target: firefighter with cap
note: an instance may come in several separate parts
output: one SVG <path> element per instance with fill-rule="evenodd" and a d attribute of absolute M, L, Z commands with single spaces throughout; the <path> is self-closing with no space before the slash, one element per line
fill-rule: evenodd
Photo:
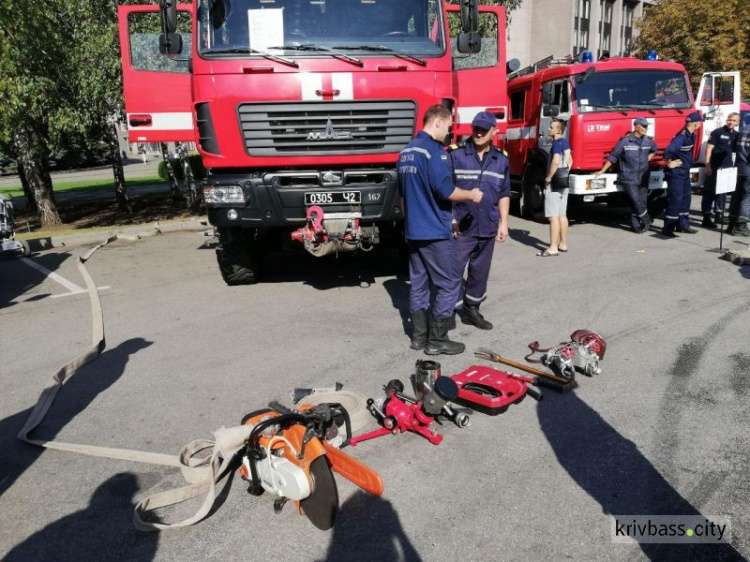
<path fill-rule="evenodd" d="M 716 129 L 710 133 L 707 143 L 705 158 L 706 162 L 705 171 L 706 175 L 701 202 L 701 209 L 703 216 L 702 227 L 710 229 L 716 229 L 725 208 L 725 194 L 716 195 L 717 170 L 734 166 L 732 155 L 738 134 L 736 128 L 739 124 L 740 114 L 735 112 L 728 115 L 725 126 Z M 716 220 L 712 220 L 712 207 L 714 207 Z"/>
<path fill-rule="evenodd" d="M 484 330 L 490 330 L 494 327 L 479 311 L 479 306 L 487 297 L 487 286 L 495 242 L 504 242 L 508 237 L 508 223 L 510 188 L 509 167 L 508 158 L 491 143 L 497 129 L 497 121 L 494 115 L 488 112 L 479 112 L 472 121 L 472 135 L 466 142 L 449 148 L 449 159 L 455 184 L 463 189 L 479 189 L 484 194 L 480 202 L 458 201 L 453 203 L 453 233 L 457 240 L 459 277 L 469 266 L 462 299 L 457 302 L 457 308 L 463 307 L 462 322 Z"/>
<path fill-rule="evenodd" d="M 736 162 L 738 170 L 738 177 L 736 189 L 732 194 L 729 212 L 729 219 L 727 233 L 735 236 L 750 237 L 750 230 L 747 225 L 750 220 L 750 123 L 740 130 L 735 142 Z"/>
<path fill-rule="evenodd" d="M 634 120 L 634 130 L 622 137 L 605 161 L 601 170 L 593 175 L 597 177 L 606 172 L 612 165 L 619 163 L 619 169 L 617 179 L 618 186 L 624 191 L 630 200 L 631 210 L 631 228 L 638 233 L 645 233 L 649 228 L 652 222 L 647 210 L 645 191 L 648 187 L 650 163 L 657 151 L 657 146 L 652 137 L 646 135 L 649 123 L 646 118 L 641 117 Z"/>
<path fill-rule="evenodd" d="M 675 232 L 695 234 L 696 230 L 691 228 L 689 222 L 689 214 L 691 199 L 691 187 L 690 168 L 693 163 L 694 148 L 696 139 L 695 133 L 702 125 L 702 115 L 697 112 L 692 112 L 686 118 L 686 124 L 675 136 L 665 150 L 663 159 L 666 167 L 665 174 L 668 186 L 667 193 L 667 202 L 664 217 L 664 223 L 661 234 L 667 237 L 676 237 Z"/>
<path fill-rule="evenodd" d="M 442 105 L 435 105 L 427 109 L 423 119 L 423 129 L 400 153 L 397 167 L 405 214 L 405 232 L 409 250 L 410 298 L 410 310 L 413 327 L 411 349 L 424 349 L 427 355 L 456 354 L 464 352 L 465 344 L 451 341 L 448 337 L 454 306 L 459 296 L 461 279 L 458 270 L 456 247 L 451 230 L 452 202 L 459 201 L 481 202 L 484 194 L 477 188 L 466 190 L 455 187 L 442 141 L 448 136 L 452 122 L 452 112 Z M 435 297 L 428 327 L 428 315 L 431 283 L 435 289 Z"/>

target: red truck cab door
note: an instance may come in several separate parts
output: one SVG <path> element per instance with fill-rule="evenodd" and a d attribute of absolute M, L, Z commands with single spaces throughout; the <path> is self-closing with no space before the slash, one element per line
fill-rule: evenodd
<path fill-rule="evenodd" d="M 453 64 L 453 89 L 456 100 L 456 122 L 453 128 L 456 137 L 471 135 L 471 121 L 476 114 L 482 111 L 494 113 L 498 120 L 498 136 L 504 136 L 507 122 L 507 92 L 506 59 L 506 12 L 504 7 L 490 6 L 480 6 L 479 32 L 482 37 L 482 48 L 479 54 L 467 54 L 459 53 L 456 48 L 457 40 L 454 30 L 460 30 L 460 8 L 456 5 L 446 5 L 449 27 L 451 31 L 451 44 Z"/>
<path fill-rule="evenodd" d="M 710 72 L 704 74 L 695 101 L 695 107 L 704 117 L 700 154 L 698 161 L 705 163 L 706 146 L 710 133 L 714 130 L 725 125 L 726 119 L 730 113 L 740 113 L 741 105 L 741 85 L 739 72 Z"/>
<path fill-rule="evenodd" d="M 183 36 L 183 54 L 171 58 L 159 52 L 159 37 L 161 30 L 158 5 L 118 5 L 119 32 L 123 75 L 123 86 L 127 126 L 130 142 L 194 141 L 196 137 L 192 106 L 191 79 L 188 60 L 192 49 L 191 19 L 192 7 L 185 5 L 178 7 L 178 30 Z"/>

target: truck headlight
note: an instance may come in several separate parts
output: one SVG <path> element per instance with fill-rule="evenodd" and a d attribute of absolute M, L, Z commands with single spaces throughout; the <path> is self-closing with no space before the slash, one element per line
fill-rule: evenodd
<path fill-rule="evenodd" d="M 241 187 L 228 185 L 229 186 L 206 186 L 203 191 L 206 204 L 218 204 L 222 203 L 231 204 L 245 203 L 246 199 L 243 191 Z"/>

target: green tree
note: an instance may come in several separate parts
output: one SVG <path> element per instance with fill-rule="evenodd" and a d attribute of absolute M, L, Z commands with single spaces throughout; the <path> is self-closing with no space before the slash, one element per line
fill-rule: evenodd
<path fill-rule="evenodd" d="M 53 142 L 61 140 L 73 133 L 83 136 L 90 147 L 98 143 L 104 143 L 107 147 L 115 181 L 115 195 L 120 209 L 125 212 L 132 212 L 126 190 L 121 158 L 117 136 L 116 123 L 122 119 L 122 85 L 116 0 L 65 0 L 56 12 L 59 25 L 66 40 L 65 44 L 57 46 L 66 53 L 62 61 L 65 79 L 69 87 L 69 95 L 50 128 Z"/>
<path fill-rule="evenodd" d="M 750 95 L 750 70 L 747 65 L 750 58 L 750 20 L 748 16 L 748 0 L 724 0 L 720 3 L 713 0 L 662 0 L 659 4 L 647 8 L 643 18 L 635 22 L 641 33 L 634 43 L 641 55 L 650 49 L 658 49 L 661 60 L 671 59 L 683 64 L 688 71 L 694 91 L 698 88 L 702 74 L 711 71 L 741 71 L 744 96 Z"/>
<path fill-rule="evenodd" d="M 19 164 L 19 172 L 23 174 L 27 194 L 33 198 L 32 205 L 37 207 L 42 224 L 48 226 L 61 224 L 52 194 L 47 157 L 49 153 L 50 137 L 49 125 L 58 113 L 60 99 L 69 93 L 68 86 L 60 72 L 63 55 L 56 47 L 62 40 L 59 28 L 54 26 L 54 19 L 48 5 L 40 2 L 31 2 L 22 4 L 13 4 L 0 11 L 0 150 L 13 156 Z"/>

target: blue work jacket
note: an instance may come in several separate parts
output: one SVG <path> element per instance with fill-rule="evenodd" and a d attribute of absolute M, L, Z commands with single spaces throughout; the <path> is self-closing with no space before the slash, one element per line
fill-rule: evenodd
<path fill-rule="evenodd" d="M 711 132 L 707 143 L 713 145 L 710 162 L 712 168 L 718 169 L 733 166 L 732 154 L 738 133 L 736 130 L 729 130 L 726 125 Z"/>
<path fill-rule="evenodd" d="M 687 128 L 684 128 L 676 134 L 665 150 L 664 155 L 664 160 L 672 160 L 679 159 L 683 163 L 679 167 L 672 169 L 666 166 L 665 175 L 668 178 L 680 178 L 687 177 L 693 162 L 693 150 L 695 142 L 695 135 L 687 130 Z"/>
<path fill-rule="evenodd" d="M 483 193 L 483 198 L 479 204 L 469 201 L 453 202 L 453 215 L 459 225 L 459 229 L 462 234 L 479 237 L 494 237 L 498 234 L 500 216 L 498 206 L 500 199 L 510 195 L 509 163 L 507 157 L 492 145 L 480 162 L 474 143 L 469 139 L 465 144 L 452 146 L 449 150 L 449 163 L 452 168 L 454 181 L 457 187 L 468 190 L 479 188 Z"/>
<path fill-rule="evenodd" d="M 452 205 L 448 198 L 455 189 L 452 179 L 447 155 L 442 145 L 425 132 L 421 131 L 400 153 L 398 163 L 399 184 L 405 207 L 405 231 L 407 240 L 434 240 L 451 238 Z"/>
<path fill-rule="evenodd" d="M 741 129 L 736 139 L 735 144 L 737 159 L 738 174 L 742 176 L 750 176 L 750 125 Z"/>
<path fill-rule="evenodd" d="M 621 138 L 607 159 L 611 164 L 619 163 L 618 182 L 624 184 L 643 186 L 648 186 L 649 156 L 657 151 L 657 146 L 652 137 L 644 135 L 639 139 L 633 132 Z"/>

